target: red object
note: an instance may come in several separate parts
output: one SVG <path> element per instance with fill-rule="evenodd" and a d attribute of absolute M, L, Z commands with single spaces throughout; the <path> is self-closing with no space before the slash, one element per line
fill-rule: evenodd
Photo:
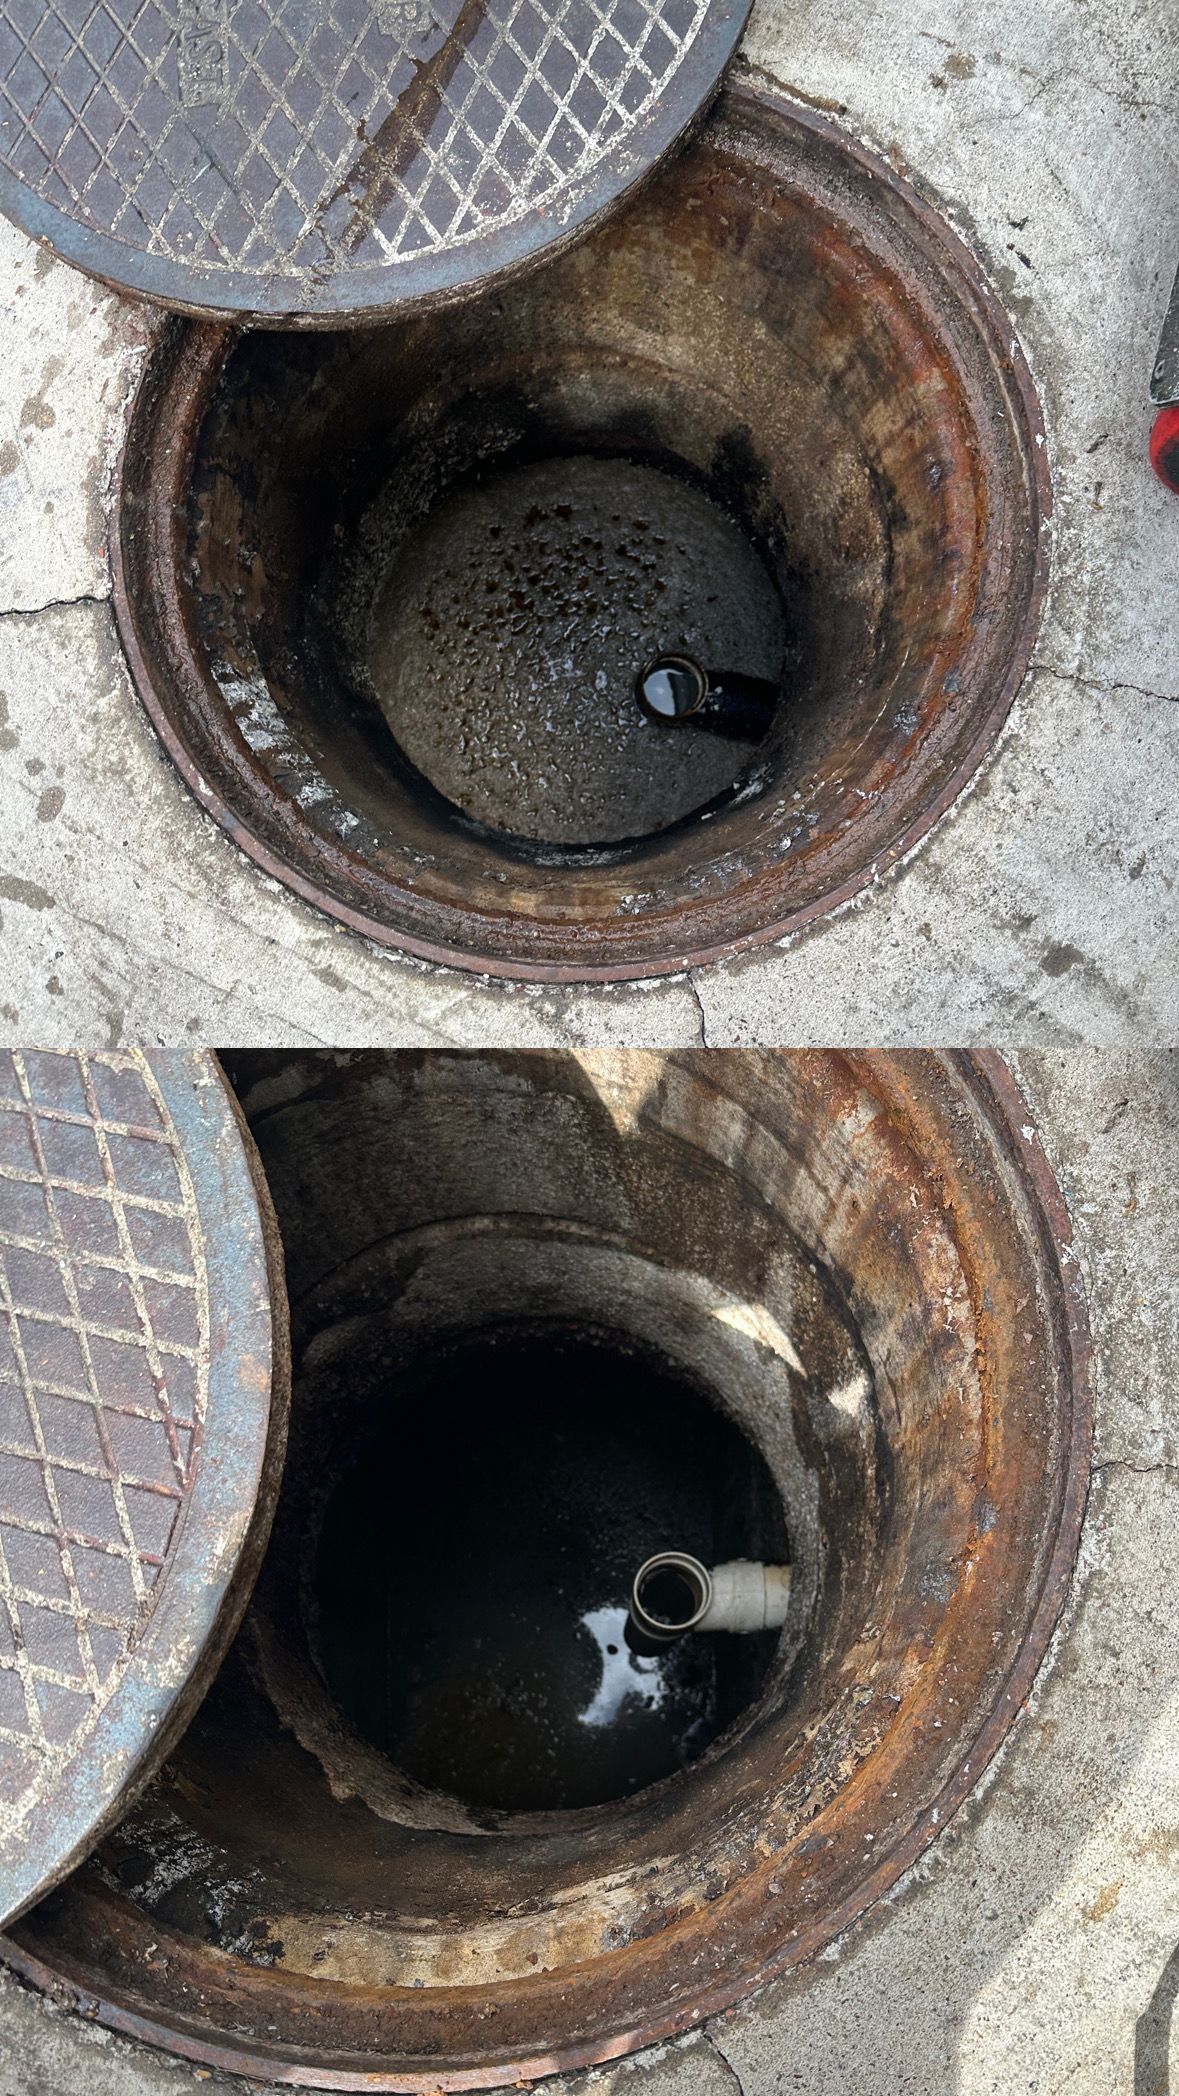
<path fill-rule="evenodd" d="M 1165 406 L 1159 411 L 1152 428 L 1149 447 L 1150 461 L 1157 475 L 1168 488 L 1179 494 L 1179 403 Z"/>

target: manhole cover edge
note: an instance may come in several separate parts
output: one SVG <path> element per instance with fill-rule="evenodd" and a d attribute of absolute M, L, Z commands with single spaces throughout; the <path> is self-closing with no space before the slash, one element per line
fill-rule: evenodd
<path fill-rule="evenodd" d="M 137 1053 L 109 1060 L 150 1071 L 190 1176 L 210 1307 L 205 1408 L 198 1461 L 161 1579 L 118 1681 L 55 1784 L 37 1798 L 0 1849 L 0 1912 L 5 1928 L 68 1874 L 123 1812 L 190 1719 L 240 1620 L 269 1529 L 284 1447 L 289 1384 L 284 1291 L 277 1230 L 248 1132 L 219 1066 L 208 1051 Z"/>
<path fill-rule="evenodd" d="M 273 277 L 249 271 L 182 266 L 168 257 L 154 256 L 76 218 L 41 196 L 8 166 L 0 163 L 0 211 L 28 236 L 111 289 L 199 319 L 278 327 L 332 327 L 351 320 L 377 321 L 447 303 L 524 272 L 581 237 L 612 212 L 705 116 L 745 30 L 753 0 L 713 0 L 674 74 L 669 90 L 626 132 L 622 148 L 567 183 L 563 196 L 548 199 L 474 242 L 443 247 L 403 263 Z"/>

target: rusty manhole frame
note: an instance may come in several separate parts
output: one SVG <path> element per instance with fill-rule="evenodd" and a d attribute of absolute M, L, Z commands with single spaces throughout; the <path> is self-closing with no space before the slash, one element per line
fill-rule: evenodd
<path fill-rule="evenodd" d="M 368 2088 L 416 2096 L 501 2086 L 606 2063 L 698 2026 L 815 1954 L 864 1918 L 944 1831 L 953 1813 L 971 1796 L 1020 1716 L 1045 1658 L 1072 1578 L 1087 1500 L 1092 1442 L 1092 1348 L 1085 1294 L 1066 1204 L 1036 1131 L 1034 1118 L 1011 1071 L 996 1052 L 960 1050 L 935 1057 L 983 1119 L 996 1148 L 996 1169 L 1011 1183 L 1036 1241 L 1036 1273 L 1050 1297 L 1039 1313 L 1057 1361 L 1056 1396 L 1050 1416 L 1059 1434 L 1054 1465 L 1055 1526 L 1021 1644 L 978 1707 L 983 1717 L 970 1737 L 958 1740 L 950 1772 L 935 1798 L 926 1800 L 843 1898 L 774 1944 L 764 1917 L 773 1887 L 763 1882 L 756 1964 L 739 1969 L 738 1938 L 723 1975 L 686 1995 L 649 2018 L 616 2010 L 619 2027 L 523 2058 L 498 2056 L 488 2065 L 406 2067 L 312 2064 L 272 2054 L 250 2034 L 235 2044 L 184 2021 L 182 1997 L 191 1982 L 177 1975 L 182 1990 L 174 2023 L 96 1995 L 92 1976 L 72 1978 L 10 1940 L 3 1943 L 3 1958 L 28 1980 L 129 2037 L 224 2071 L 252 2076 L 267 2084 L 341 2090 Z M 921 1055 L 901 1053 L 880 1058 L 896 1069 L 900 1100 L 919 1099 Z M 616 1954 L 641 1970 L 659 1952 L 657 1931 Z M 487 2032 L 480 2009 L 469 2008 L 464 2050 L 476 2059 Z M 229 1982 L 229 1958 L 206 1950 L 214 1995 Z M 305 1994 L 315 1983 L 291 1974 L 282 1982 Z M 1013 1298 L 999 1324 L 1006 1331 L 1019 1308 Z M 924 1165 L 936 1188 L 941 1173 L 935 1156 Z M 719 1935 L 726 1929 L 723 1910 L 711 1909 Z M 433 2014 L 463 2014 L 439 2005 Z"/>
<path fill-rule="evenodd" d="M 1052 489 L 1042 411 L 1022 345 L 978 258 L 949 218 L 887 158 L 745 65 L 730 74 L 708 120 L 770 115 L 806 144 L 840 153 L 856 180 L 870 186 L 883 215 L 903 219 L 927 248 L 992 358 L 1009 421 L 1010 437 L 989 443 L 990 469 L 1007 498 L 1018 487 L 1028 508 L 1027 544 L 1015 565 L 1024 593 L 1023 610 L 989 673 L 989 691 L 965 751 L 931 780 L 926 798 L 887 845 L 832 879 L 822 892 L 785 909 L 759 874 L 754 906 L 741 888 L 710 909 L 703 933 L 689 908 L 658 929 L 657 948 L 640 920 L 613 913 L 560 925 L 513 916 L 510 942 L 489 911 L 428 902 L 440 924 L 438 936 L 391 923 L 372 906 L 377 893 L 408 908 L 411 889 L 313 829 L 260 767 L 238 731 L 205 663 L 169 540 L 169 519 L 186 515 L 197 441 L 237 333 L 233 328 L 172 323 L 145 370 L 129 414 L 119 463 L 111 545 L 116 626 L 134 687 L 161 742 L 196 801 L 250 860 L 301 899 L 372 942 L 423 961 L 499 979 L 567 984 L 650 979 L 708 965 L 792 935 L 870 888 L 927 837 L 977 773 L 996 741 L 1029 670 L 1048 586 Z M 899 766 L 878 798 L 894 792 L 902 815 L 905 766 Z M 183 724 L 186 714 L 196 723 L 203 754 Z M 724 908 L 745 921 L 723 930 Z M 978 443 L 988 446 L 988 432 L 975 424 Z M 542 940 L 558 952 L 537 955 Z"/>
<path fill-rule="evenodd" d="M 5 1866 L 5 1904 L 13 1920 L 75 1867 L 126 1809 L 182 1734 L 227 1650 L 247 1604 L 268 1538 L 283 1461 L 289 1400 L 289 1342 L 281 1248 L 268 1193 L 251 1137 L 218 1063 L 208 1051 L 12 1051 L 28 1119 L 81 1139 L 97 1136 L 107 1195 L 119 1213 L 137 1198 L 137 1181 L 124 1188 L 108 1158 L 109 1139 L 164 1149 L 173 1160 L 200 1311 L 193 1403 L 193 1449 L 161 1571 L 103 1700 L 52 1785 L 27 1810 Z M 34 1253 L 67 1277 L 67 1292 L 77 1289 L 78 1244 L 63 1235 L 57 1212 L 62 1200 L 94 1201 L 94 1183 L 73 1186 L 46 1158 L 36 1135 L 41 1187 L 53 1197 L 48 1231 Z M 130 1125 L 103 1106 L 95 1068 L 111 1084 L 124 1072 L 147 1094 L 159 1125 Z M 84 1110 L 47 1096 L 38 1075 L 45 1064 L 63 1065 L 79 1079 Z M 86 1355 L 93 1404 L 107 1417 L 121 1404 L 116 1372 L 93 1367 Z M 24 1364 L 20 1383 L 30 1407 L 46 1395 Z M 76 1306 L 88 1347 L 104 1320 Z M 97 1271 L 123 1275 L 124 1264 L 98 1256 Z M 53 1320 L 49 1297 L 31 1314 Z M 141 1254 L 128 1255 L 142 1287 Z M 146 1324 L 149 1362 L 157 1341 Z"/>

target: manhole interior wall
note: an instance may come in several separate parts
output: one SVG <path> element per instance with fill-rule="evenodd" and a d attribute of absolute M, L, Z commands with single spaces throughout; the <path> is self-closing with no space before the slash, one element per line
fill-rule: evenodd
<path fill-rule="evenodd" d="M 241 1054 L 233 1066 L 284 1229 L 296 1354 L 290 1452 L 270 1551 L 235 1649 L 166 1769 L 91 1862 L 21 1921 L 5 1953 L 38 1982 L 74 1988 L 104 2020 L 200 2060 L 314 2087 L 420 2089 L 495 2086 L 617 2054 L 692 2024 L 832 1938 L 898 1878 L 978 1778 L 1032 1683 L 1071 1568 L 1088 1473 L 1085 1317 L 1062 1204 L 1012 1080 L 998 1059 L 957 1054 L 722 1051 L 704 1054 Z M 601 1421 L 602 1483 L 591 1542 L 637 1524 L 649 1499 L 656 1547 L 729 1548 L 789 1553 L 795 1576 L 785 1630 L 709 1689 L 713 1724 L 630 1790 L 609 1770 L 588 1804 L 534 1780 L 476 1797 L 466 1773 L 429 1746 L 401 1768 L 386 1747 L 400 1719 L 361 1703 L 333 1627 L 333 1520 L 365 1566 L 395 1559 L 400 1518 L 434 1569 L 429 1519 L 458 1556 L 477 1530 L 475 1584 L 494 1586 L 528 1523 L 489 1520 L 476 1503 L 448 1530 L 474 1427 L 492 1411 L 510 1452 L 525 1348 L 543 1368 L 527 1480 L 540 1527 L 573 1488 Z M 434 1652 L 433 1590 L 397 1573 L 381 1606 L 419 1608 L 423 1651 Z M 662 1509 L 648 1486 L 686 1445 L 705 1450 Z M 629 1443 L 610 1410 L 627 1377 L 645 1379 Z M 339 1499 L 360 1451 L 367 1500 Z M 487 1464 L 489 1495 L 508 1474 Z"/>
<path fill-rule="evenodd" d="M 725 92 L 699 137 L 611 224 L 526 279 L 438 313 L 363 332 L 246 335 L 176 322 L 146 375 L 125 450 L 115 596 L 132 674 L 164 742 L 202 803 L 261 865 L 342 920 L 424 957 L 526 978 L 610 978 L 671 970 L 785 931 L 868 882 L 935 822 L 990 746 L 1027 666 L 1043 588 L 1048 490 L 1038 409 L 1012 331 L 959 238 L 886 163 L 779 95 L 744 81 Z M 663 730 L 638 713 L 631 682 L 653 652 L 685 648 L 717 667 L 782 681 L 783 699 L 765 741 L 742 749 L 691 727 Z"/>

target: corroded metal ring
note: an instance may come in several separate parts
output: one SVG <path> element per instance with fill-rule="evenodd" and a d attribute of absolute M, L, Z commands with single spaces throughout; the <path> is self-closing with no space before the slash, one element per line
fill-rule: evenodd
<path fill-rule="evenodd" d="M 781 93 L 739 77 L 723 94 L 698 138 L 614 225 L 509 291 L 391 329 L 314 340 L 175 325 L 146 371 L 126 442 L 113 553 L 116 615 L 133 680 L 166 749 L 200 804 L 258 866 L 347 926 L 425 960 L 531 981 L 620 980 L 678 971 L 790 933 L 877 881 L 933 827 L 989 752 L 1027 670 L 1046 584 L 1050 488 L 1040 408 L 1011 324 L 961 238 L 889 163 Z M 688 472 L 764 553 L 790 609 L 798 667 L 747 781 L 732 795 L 648 835 L 562 852 L 465 819 L 417 778 L 309 618 L 309 603 L 332 597 L 330 563 L 389 488 L 409 507 L 517 458 L 634 449 Z"/>

